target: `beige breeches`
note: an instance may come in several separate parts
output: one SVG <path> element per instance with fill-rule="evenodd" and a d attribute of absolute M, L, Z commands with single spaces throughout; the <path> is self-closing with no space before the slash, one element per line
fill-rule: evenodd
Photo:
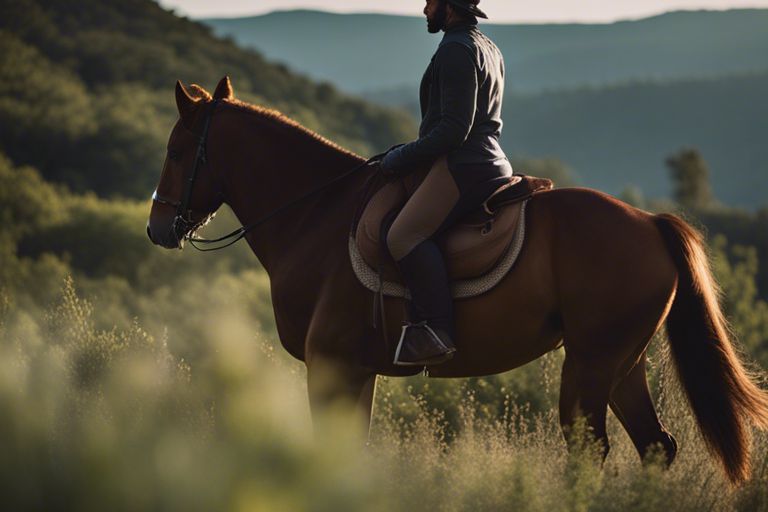
<path fill-rule="evenodd" d="M 460 193 L 448 167 L 446 157 L 441 157 L 434 164 L 427 175 L 402 209 L 394 221 L 387 235 L 387 245 L 392 256 L 397 261 L 403 258 L 415 247 L 420 243 L 429 238 L 438 230 L 459 199 Z"/>

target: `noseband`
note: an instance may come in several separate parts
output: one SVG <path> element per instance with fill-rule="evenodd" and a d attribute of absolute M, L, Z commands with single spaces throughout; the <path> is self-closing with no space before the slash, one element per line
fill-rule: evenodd
<path fill-rule="evenodd" d="M 201 220 L 195 221 L 193 217 L 194 212 L 189 205 L 194 184 L 200 165 L 208 163 L 206 146 L 211 117 L 220 100 L 216 99 L 212 101 L 206 113 L 202 132 L 198 137 L 198 143 L 192 169 L 187 179 L 181 200 L 174 201 L 162 196 L 155 190 L 152 196 L 153 201 L 176 208 L 176 213 L 170 228 L 170 232 L 181 248 L 183 239 L 191 239 L 191 235 L 199 228 L 209 221 L 214 212 L 202 214 Z"/>

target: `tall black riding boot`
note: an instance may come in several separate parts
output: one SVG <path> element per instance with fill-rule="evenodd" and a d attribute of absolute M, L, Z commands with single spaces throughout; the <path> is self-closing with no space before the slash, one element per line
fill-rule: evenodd
<path fill-rule="evenodd" d="M 404 325 L 395 356 L 394 365 L 416 365 L 421 366 L 438 364 L 450 359 L 455 351 L 453 342 L 454 334 L 453 301 L 450 292 L 446 267 L 442 253 L 435 242 L 428 239 L 418 245 L 407 255 L 396 263 L 411 294 L 410 321 Z"/>

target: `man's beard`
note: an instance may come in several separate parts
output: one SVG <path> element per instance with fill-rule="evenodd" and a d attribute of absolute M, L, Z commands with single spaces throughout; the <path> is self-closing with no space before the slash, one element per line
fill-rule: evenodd
<path fill-rule="evenodd" d="M 428 17 L 428 33 L 437 33 L 443 30 L 447 16 L 447 2 L 440 0 L 434 16 L 431 20 Z"/>

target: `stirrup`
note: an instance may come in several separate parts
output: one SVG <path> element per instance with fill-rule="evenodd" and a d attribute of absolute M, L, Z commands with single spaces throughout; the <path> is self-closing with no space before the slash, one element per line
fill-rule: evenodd
<path fill-rule="evenodd" d="M 404 322 L 393 360 L 393 364 L 397 366 L 425 366 L 440 364 L 452 358 L 456 350 L 455 348 L 446 344 L 425 321 L 414 323 Z M 431 358 L 415 361 L 399 361 L 400 357 L 405 341 L 406 333 L 409 328 L 423 328 L 428 333 L 431 340 L 442 351 Z"/>

